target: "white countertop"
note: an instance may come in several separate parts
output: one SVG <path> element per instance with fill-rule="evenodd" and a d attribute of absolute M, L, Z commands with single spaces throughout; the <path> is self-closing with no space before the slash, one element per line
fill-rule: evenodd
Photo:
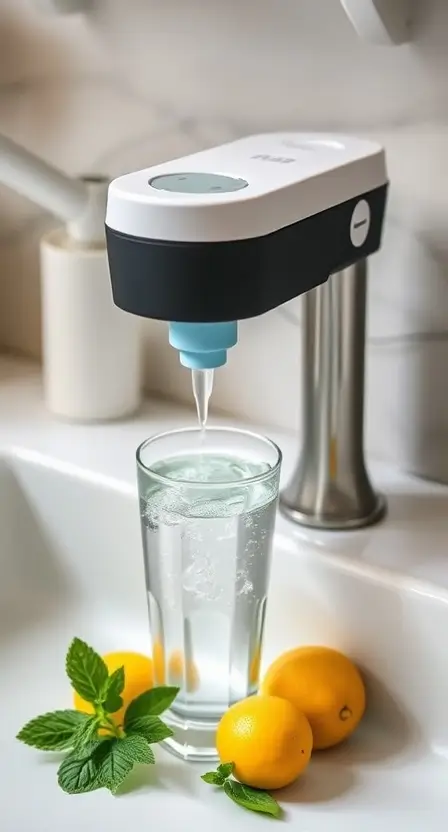
<path fill-rule="evenodd" d="M 52 458 L 57 465 L 82 468 L 93 476 L 112 478 L 135 489 L 135 450 L 145 438 L 162 430 L 194 423 L 195 411 L 175 404 L 149 399 L 135 418 L 124 421 L 93 424 L 76 424 L 61 421 L 51 416 L 44 407 L 39 365 L 26 361 L 4 357 L 0 361 L 0 448 L 16 447 Z M 417 591 L 420 585 L 427 590 L 429 583 L 435 593 L 448 596 L 448 487 L 421 480 L 398 472 L 384 464 L 372 462 L 369 466 L 375 486 L 386 494 L 389 509 L 387 517 L 381 524 L 362 530 L 343 533 L 319 532 L 293 526 L 285 520 L 279 519 L 278 530 L 286 529 L 316 545 L 323 554 L 344 562 L 348 569 L 390 578 Z M 298 452 L 298 439 L 288 434 L 265 429 L 258 424 L 255 429 L 267 432 L 281 447 L 284 455 L 283 482 L 289 477 Z M 228 419 L 212 418 L 211 424 L 235 424 Z"/>

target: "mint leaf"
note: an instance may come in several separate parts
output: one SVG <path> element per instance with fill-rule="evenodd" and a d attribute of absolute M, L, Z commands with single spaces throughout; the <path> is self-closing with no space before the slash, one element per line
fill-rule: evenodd
<path fill-rule="evenodd" d="M 148 764 L 153 764 L 155 761 L 154 753 L 145 739 L 139 736 L 128 736 L 116 741 L 121 756 L 126 756 L 135 763 Z"/>
<path fill-rule="evenodd" d="M 173 732 L 158 716 L 144 716 L 129 721 L 126 726 L 126 731 L 127 735 L 138 735 L 144 737 L 148 743 L 158 743 L 174 735 Z"/>
<path fill-rule="evenodd" d="M 61 764 L 58 771 L 58 782 L 60 787 L 66 792 L 70 794 L 78 794 L 95 790 L 99 788 L 103 785 L 98 776 L 101 765 L 109 750 L 109 740 L 97 740 L 80 749 L 77 749 L 70 753 Z"/>
<path fill-rule="evenodd" d="M 103 701 L 103 691 L 108 678 L 108 671 L 105 662 L 92 648 L 80 639 L 74 638 L 69 648 L 66 659 L 66 672 L 75 691 L 86 701 L 92 703 L 99 703 Z"/>
<path fill-rule="evenodd" d="M 115 793 L 136 763 L 152 764 L 155 760 L 152 750 L 143 737 L 133 736 L 122 738 L 109 738 L 92 742 L 82 748 L 76 749 L 63 761 L 58 771 L 58 781 L 61 788 L 67 793 L 76 794 L 92 791 L 104 787 Z"/>
<path fill-rule="evenodd" d="M 114 671 L 107 680 L 102 693 L 104 709 L 109 713 L 114 713 L 122 707 L 123 701 L 120 695 L 123 691 L 125 683 L 125 671 L 123 666 Z"/>
<path fill-rule="evenodd" d="M 208 772 L 201 776 L 201 779 L 205 782 L 209 784 L 219 786 L 223 786 L 225 782 L 226 778 L 217 771 L 211 771 L 213 772 Z"/>
<path fill-rule="evenodd" d="M 73 746 L 78 749 L 97 739 L 98 733 L 98 728 L 101 727 L 101 720 L 95 715 L 86 715 L 86 720 L 80 724 L 73 738 Z"/>
<path fill-rule="evenodd" d="M 234 762 L 228 762 L 230 763 L 220 764 L 218 767 L 217 771 L 209 772 L 203 775 L 201 778 L 206 783 L 219 786 L 223 786 L 228 778 L 232 775 L 234 768 Z"/>
<path fill-rule="evenodd" d="M 220 764 L 218 767 L 217 772 L 225 779 L 226 779 L 232 775 L 234 770 L 234 765 L 233 761 L 228 763 Z"/>
<path fill-rule="evenodd" d="M 103 704 L 105 711 L 109 714 L 115 714 L 120 710 L 123 705 L 123 701 L 121 697 L 117 695 L 112 692 L 107 694 L 107 698 Z"/>
<path fill-rule="evenodd" d="M 17 735 L 17 739 L 28 745 L 41 750 L 56 751 L 64 750 L 73 747 L 78 730 L 90 719 L 87 715 L 74 710 L 63 710 L 46 713 L 33 719 L 26 724 Z"/>
<path fill-rule="evenodd" d="M 242 784 L 234 780 L 229 779 L 224 782 L 224 791 L 229 798 L 239 805 L 249 810 L 262 813 L 268 814 L 278 819 L 282 817 L 282 809 L 272 796 L 265 791 L 256 789 Z"/>
<path fill-rule="evenodd" d="M 108 745 L 107 753 L 104 755 L 98 770 L 98 779 L 101 785 L 107 787 L 114 795 L 124 781 L 136 763 L 152 764 L 156 761 L 152 750 L 144 738 L 137 736 L 130 736 L 122 738 L 115 738 L 107 741 Z"/>
<path fill-rule="evenodd" d="M 177 687 L 162 686 L 155 687 L 143 693 L 132 701 L 127 708 L 124 719 L 125 730 L 131 721 L 144 716 L 157 716 L 164 712 L 172 703 L 175 699 L 180 689 Z"/>

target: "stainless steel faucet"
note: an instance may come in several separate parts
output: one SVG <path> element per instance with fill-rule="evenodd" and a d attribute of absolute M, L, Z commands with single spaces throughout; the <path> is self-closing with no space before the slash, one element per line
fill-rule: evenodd
<path fill-rule="evenodd" d="M 353 529 L 378 522 L 384 515 L 386 507 L 385 499 L 373 489 L 365 466 L 363 440 L 367 270 L 366 259 L 332 275 L 327 282 L 303 295 L 302 352 L 302 392 L 303 428 L 302 449 L 297 466 L 290 482 L 281 495 L 280 506 L 282 513 L 302 526 L 331 530 Z"/>

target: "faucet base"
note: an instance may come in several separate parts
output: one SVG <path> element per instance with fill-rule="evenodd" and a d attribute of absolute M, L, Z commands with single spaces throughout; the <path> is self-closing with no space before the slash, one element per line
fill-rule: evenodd
<path fill-rule="evenodd" d="M 281 514 L 289 520 L 299 525 L 309 528 L 331 531 L 335 531 L 354 530 L 373 525 L 381 521 L 385 516 L 387 509 L 387 505 L 386 500 L 382 494 L 377 493 L 373 495 L 374 501 L 373 505 L 370 510 L 362 514 L 355 514 L 351 515 L 348 513 L 338 516 L 328 514 L 303 511 L 288 502 L 287 497 L 282 493 L 280 496 L 279 506 Z"/>

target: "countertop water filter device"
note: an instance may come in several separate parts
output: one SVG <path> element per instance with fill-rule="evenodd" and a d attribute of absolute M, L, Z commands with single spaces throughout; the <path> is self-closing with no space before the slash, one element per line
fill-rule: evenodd
<path fill-rule="evenodd" d="M 281 133 L 252 136 L 117 178 L 109 186 L 106 233 L 114 303 L 131 314 L 168 321 L 170 342 L 179 352 L 181 363 L 193 370 L 193 386 L 202 424 L 214 368 L 225 365 L 228 350 L 237 343 L 238 321 L 264 313 L 305 292 L 302 354 L 303 450 L 295 474 L 281 498 L 282 510 L 300 524 L 322 528 L 354 528 L 374 522 L 384 513 L 384 503 L 371 487 L 363 457 L 363 409 L 366 278 L 365 259 L 380 247 L 388 184 L 384 151 L 377 143 L 348 136 L 305 133 Z M 202 417 L 197 390 L 202 390 Z"/>
<path fill-rule="evenodd" d="M 168 321 L 170 343 L 179 350 L 181 363 L 193 369 L 213 369 L 226 363 L 227 351 L 237 342 L 237 321 L 262 314 L 324 282 L 332 274 L 379 249 L 387 191 L 385 157 L 382 148 L 373 142 L 338 135 L 282 133 L 252 136 L 117 178 L 110 184 L 106 217 L 106 234 L 114 303 L 135 315 Z"/>

